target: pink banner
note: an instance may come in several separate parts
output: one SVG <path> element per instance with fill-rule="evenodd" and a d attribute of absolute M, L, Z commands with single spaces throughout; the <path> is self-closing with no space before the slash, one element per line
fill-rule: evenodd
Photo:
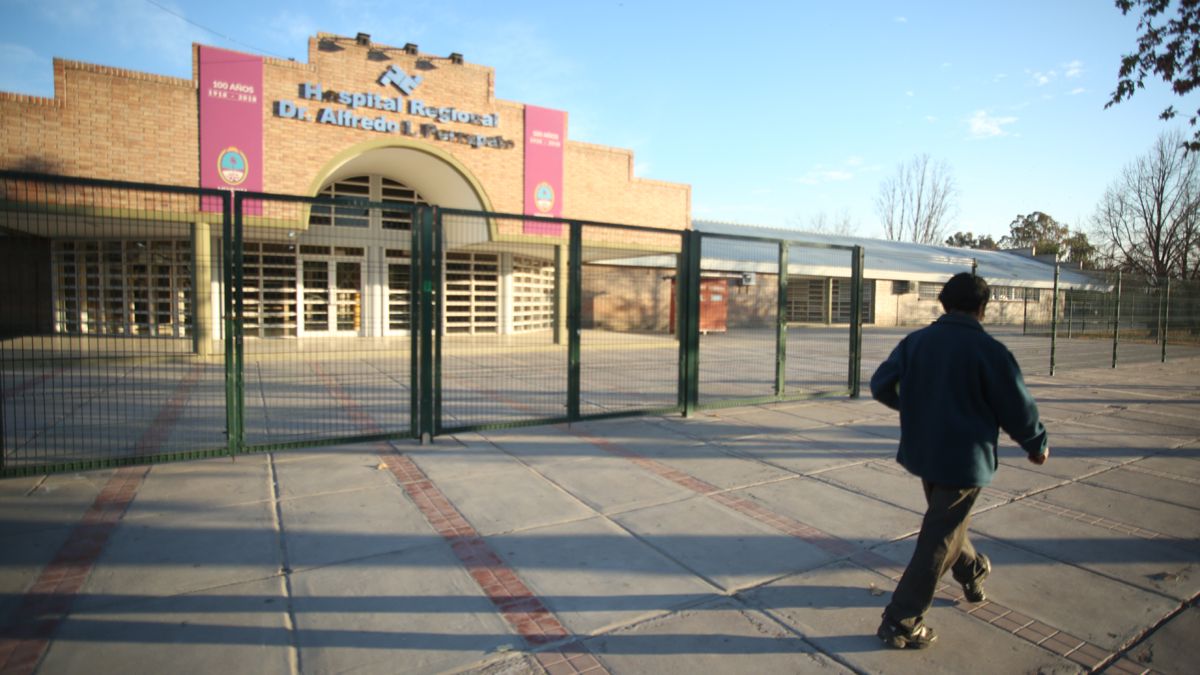
<path fill-rule="evenodd" d="M 201 187 L 235 190 L 262 191 L 263 151 L 263 62 L 261 57 L 211 47 L 199 46 L 199 131 Z M 220 211 L 220 200 L 206 199 L 201 202 L 203 211 Z"/>
<path fill-rule="evenodd" d="M 524 214 L 551 217 L 561 217 L 563 198 L 563 161 L 565 138 L 566 112 L 526 105 L 525 109 L 524 204 Z M 523 233 L 558 236 L 562 235 L 562 224 L 555 222 L 540 222 L 536 220 L 525 220 L 523 227 Z"/>

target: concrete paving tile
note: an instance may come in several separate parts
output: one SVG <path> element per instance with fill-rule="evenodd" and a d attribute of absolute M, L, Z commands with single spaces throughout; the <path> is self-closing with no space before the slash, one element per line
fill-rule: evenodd
<path fill-rule="evenodd" d="M 40 529 L 17 534 L 0 536 L 0 626 L 6 626 L 11 612 L 20 604 L 24 593 L 31 587 L 71 535 L 72 527 L 63 527 Z"/>
<path fill-rule="evenodd" d="M 823 472 L 815 476 L 818 480 L 835 484 L 886 503 L 923 515 L 927 507 L 920 479 L 907 471 L 893 460 L 878 460 Z M 975 507 L 976 511 L 992 507 L 1008 499 L 997 493 L 985 490 L 978 498 Z"/>
<path fill-rule="evenodd" d="M 83 589 L 81 602 L 88 603 L 88 596 L 116 595 L 133 588 L 143 595 L 166 596 L 276 575 L 281 565 L 279 538 L 274 526 L 273 506 L 267 502 L 248 505 L 192 514 L 155 518 L 134 518 L 122 523 L 114 532 Z M 138 506 L 136 498 L 129 511 L 134 513 Z"/>
<path fill-rule="evenodd" d="M 688 433 L 694 425 L 688 424 L 696 418 L 687 419 L 677 416 L 665 417 L 597 420 L 572 424 L 569 428 L 570 433 L 579 436 L 595 436 L 642 454 L 652 451 L 665 452 L 687 448 L 698 444 L 698 438 Z"/>
<path fill-rule="evenodd" d="M 298 458 L 287 461 L 277 461 L 285 453 L 278 453 L 275 467 L 280 496 L 284 500 L 369 488 L 396 487 L 396 480 L 393 474 L 385 468 L 380 468 L 381 461 L 376 444 L 362 444 L 338 449 L 328 453 L 312 453 L 302 459 Z"/>
<path fill-rule="evenodd" d="M 409 449 L 405 452 L 430 478 L 436 482 L 458 478 L 468 478 L 485 479 L 492 474 L 521 466 L 520 461 L 477 436 L 470 434 L 464 437 L 440 438 L 434 443 Z"/>
<path fill-rule="evenodd" d="M 273 493 L 266 457 L 255 456 L 246 461 L 234 462 L 227 458 L 210 459 L 184 463 L 153 466 L 138 489 L 135 499 L 137 509 L 131 508 L 125 516 L 127 520 L 166 517 L 179 517 L 188 514 L 272 499 Z"/>
<path fill-rule="evenodd" d="M 74 527 L 89 508 L 112 475 L 112 471 L 98 471 L 0 480 L 0 537 L 4 537 L 32 533 L 42 530 Z M 0 553 L 0 561 L 8 557 L 4 553 Z"/>
<path fill-rule="evenodd" d="M 771 404 L 791 415 L 822 423 L 826 425 L 843 425 L 883 419 L 894 418 L 895 412 L 870 399 L 869 392 L 857 400 L 843 397 L 791 403 Z"/>
<path fill-rule="evenodd" d="M 499 648 L 524 648 L 524 642 L 510 628 L 447 546 L 436 546 L 383 556 L 370 566 L 336 565 L 291 575 L 297 641 L 304 672 L 327 673 L 432 673 L 454 671 L 475 662 Z"/>
<path fill-rule="evenodd" d="M 711 446 L 697 446 L 680 453 L 660 456 L 655 459 L 660 462 L 722 489 L 730 489 L 793 477 L 794 473 L 755 460 L 736 457 L 721 452 Z"/>
<path fill-rule="evenodd" d="M 1006 462 L 1002 460 L 1002 468 L 997 470 L 989 487 L 1012 496 L 1023 496 L 1050 488 L 1062 483 L 1064 478 L 1040 470 L 1047 465 L 1038 466 L 1030 463 L 1023 451 L 1014 448 L 1006 453 L 1004 449 L 1000 450 L 1006 459 L 1013 459 L 1013 455 L 1019 453 L 1019 457 L 1014 461 Z M 1052 461 L 1059 458 L 1053 454 L 1052 447 Z"/>
<path fill-rule="evenodd" d="M 994 569 L 985 586 L 991 601 L 1107 649 L 1113 651 L 1165 616 L 1180 603 L 1158 593 L 1144 590 L 1098 574 L 986 536 L 973 535 L 971 539 L 976 549 L 988 555 Z M 915 536 L 876 548 L 876 552 L 905 566 L 911 557 Z M 947 576 L 944 581 L 953 583 Z"/>
<path fill-rule="evenodd" d="M 544 478 L 523 466 L 492 474 L 485 482 L 474 478 L 440 481 L 436 484 L 476 530 L 485 535 L 543 526 L 592 516 L 594 512 L 584 504 Z"/>
<path fill-rule="evenodd" d="M 757 429 L 753 433 L 785 433 L 826 426 L 827 422 L 821 421 L 808 417 L 793 414 L 792 410 L 776 408 L 773 404 L 738 407 L 722 409 L 714 414 L 723 419 Z"/>
<path fill-rule="evenodd" d="M 1189 675 L 1195 672 L 1197 664 L 1200 664 L 1200 640 L 1195 639 L 1200 633 L 1200 608 L 1192 606 L 1185 609 L 1151 634 L 1142 642 L 1130 650 L 1127 656 L 1138 664 L 1164 675 Z"/>
<path fill-rule="evenodd" d="M 654 619 L 586 641 L 588 647 L 615 673 L 626 675 L 691 675 L 695 673 L 850 673 L 847 669 L 813 648 L 797 636 L 788 632 L 771 619 L 732 600 L 724 599 L 715 603 Z"/>
<path fill-rule="evenodd" d="M 282 529 L 291 569 L 302 569 L 440 543 L 442 539 L 399 486 L 389 485 L 286 500 L 280 503 Z"/>
<path fill-rule="evenodd" d="M 695 492 L 650 472 L 639 469 L 627 459 L 611 456 L 541 465 L 537 468 L 545 477 L 590 507 L 602 513 L 614 513 L 666 502 L 676 501 L 694 496 Z"/>
<path fill-rule="evenodd" d="M 973 516 L 972 530 L 1059 561 L 1082 567 L 1141 588 L 1184 600 L 1192 598 L 1200 589 L 1200 546 L 1187 547 L 1172 541 L 1141 538 L 1077 520 L 1061 517 L 1023 503 L 1019 502 Z"/>
<path fill-rule="evenodd" d="M 721 446 L 735 453 L 750 456 L 796 473 L 807 474 L 864 462 L 895 453 L 894 442 L 873 436 L 865 436 L 845 428 L 834 427 L 784 436 L 762 435 L 721 442 Z"/>
<path fill-rule="evenodd" d="M 777 427 L 768 429 L 742 423 L 736 419 L 722 416 L 720 411 L 705 411 L 689 417 L 666 417 L 660 418 L 664 424 L 682 435 L 698 441 L 723 441 L 751 435 L 767 433 L 786 433 L 795 430 L 790 426 Z"/>
<path fill-rule="evenodd" d="M 1158 475 L 1148 474 L 1125 468 L 1115 469 L 1088 477 L 1083 482 L 1115 490 L 1143 496 L 1173 504 L 1197 510 L 1196 517 L 1200 519 L 1200 485 L 1194 482 L 1188 482 Z M 1139 466 L 1141 461 L 1130 466 Z"/>
<path fill-rule="evenodd" d="M 784 533 L 773 527 L 702 497 L 644 509 L 619 515 L 614 518 L 617 522 L 689 569 L 704 576 L 727 591 L 746 587 L 801 570 L 813 568 L 830 560 L 832 556 L 816 546 Z"/>
<path fill-rule="evenodd" d="M 1159 413 L 1156 403 L 1149 403 L 1114 411 L 1109 415 L 1104 416 L 1105 422 L 1116 422 L 1123 428 L 1132 430 L 1149 429 L 1152 433 L 1175 436 L 1179 435 L 1193 437 L 1197 435 L 1197 425 L 1194 418 L 1180 415 Z M 1193 405 L 1190 413 L 1194 415 L 1200 412 L 1200 405 Z"/>
<path fill-rule="evenodd" d="M 578 437 L 557 426 L 547 426 L 501 430 L 489 430 L 480 433 L 503 451 L 519 458 L 523 461 L 535 466 L 542 463 L 605 456 L 605 451 L 588 443 L 581 443 Z"/>
<path fill-rule="evenodd" d="M 576 634 L 591 634 L 604 628 L 667 612 L 693 603 L 718 591 L 650 546 L 601 517 L 588 520 L 562 524 L 520 534 L 489 537 L 489 542 L 567 627 Z"/>
<path fill-rule="evenodd" d="M 1146 497 L 1082 483 L 1071 483 L 1037 495 L 1032 498 L 1108 519 L 1116 522 L 1183 539 L 1195 539 L 1200 536 L 1200 522 L 1196 510 L 1167 503 Z"/>
<path fill-rule="evenodd" d="M 1051 431 L 1050 440 L 1051 455 L 1049 461 L 1034 468 L 1023 455 L 1018 455 L 1014 452 L 1003 452 L 1000 458 L 1001 471 L 1014 470 L 1032 471 L 1048 476 L 1047 480 L 1056 479 L 1075 480 L 1102 471 L 1110 469 L 1116 465 L 1114 461 L 1106 458 L 1099 459 L 1086 456 L 1086 452 L 1062 448 L 1054 443 L 1060 438 Z"/>
<path fill-rule="evenodd" d="M 872 545 L 918 531 L 922 515 L 872 499 L 865 499 L 858 493 L 811 478 L 799 477 L 788 481 L 740 490 L 737 494 L 750 497 L 771 511 L 805 523 L 835 537 L 859 544 Z"/>
<path fill-rule="evenodd" d="M 886 647 L 875 635 L 883 609 L 890 598 L 891 582 L 886 578 L 848 563 L 835 563 L 828 566 L 778 581 L 746 595 L 747 603 L 771 614 L 801 634 L 822 652 L 837 654 L 841 660 L 860 672 L 881 673 L 1072 673 L 1084 671 L 1068 661 L 1031 643 L 939 602 L 927 616 L 927 622 L 938 635 L 938 643 L 928 650 L 896 650 Z M 978 645 L 987 645 L 987 658 L 979 658 Z"/>
<path fill-rule="evenodd" d="M 1125 467 L 1130 471 L 1145 470 L 1170 475 L 1180 479 L 1200 481 L 1200 444 L 1192 448 L 1185 448 L 1174 450 L 1165 454 L 1146 458 Z"/>
<path fill-rule="evenodd" d="M 44 673 L 198 673 L 242 672 L 287 674 L 293 672 L 288 657 L 291 638 L 286 627 L 286 603 L 281 579 L 275 578 L 227 586 L 199 593 L 158 598 L 127 596 L 110 598 L 111 604 L 94 597 L 85 610 L 79 607 L 62 623 L 38 671 Z"/>

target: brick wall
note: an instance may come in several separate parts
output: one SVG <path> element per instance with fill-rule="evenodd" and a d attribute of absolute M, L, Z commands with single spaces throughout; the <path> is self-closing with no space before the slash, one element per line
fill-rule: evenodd
<path fill-rule="evenodd" d="M 265 57 L 263 93 L 264 155 L 264 191 L 308 195 L 336 157 L 388 142 L 426 147 L 452 158 L 482 186 L 492 210 L 515 213 L 523 212 L 523 104 L 494 98 L 495 71 L 491 68 L 426 54 L 410 55 L 393 48 L 359 46 L 352 40 L 321 34 L 309 40 L 308 64 Z M 48 99 L 0 92 L 0 168 L 87 177 L 184 185 L 198 185 L 198 132 L 196 47 L 192 81 L 58 59 L 54 61 L 55 97 Z M 424 79 L 412 96 L 431 106 L 452 106 L 471 113 L 499 114 L 498 128 L 462 123 L 444 123 L 408 115 L 358 108 L 360 113 L 402 121 L 435 123 L 439 128 L 488 136 L 500 135 L 515 143 L 511 149 L 477 148 L 454 142 L 415 138 L 276 117 L 273 102 L 286 99 L 315 110 L 323 104 L 299 99 L 302 83 L 320 84 L 326 91 L 369 92 L 396 96 L 395 89 L 381 87 L 376 80 L 392 64 Z M 687 185 L 635 178 L 631 151 L 568 140 L 564 150 L 564 217 L 680 229 L 690 227 L 690 189 Z M 338 103 L 325 103 L 330 108 L 347 109 Z"/>

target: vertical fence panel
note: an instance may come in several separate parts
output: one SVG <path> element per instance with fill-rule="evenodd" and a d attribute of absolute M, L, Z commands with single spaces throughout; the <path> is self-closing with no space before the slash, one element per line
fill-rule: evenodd
<path fill-rule="evenodd" d="M 681 410 L 681 342 L 685 342 L 686 316 L 678 295 L 680 261 L 683 250 L 683 238 L 680 232 L 587 224 L 580 226 L 580 312 L 579 316 L 580 368 L 579 414 L 584 418 L 635 412 Z"/>
<path fill-rule="evenodd" d="M 0 253 L 0 475 L 8 476 L 103 467 L 225 453 L 226 416 L 218 308 L 212 301 L 215 258 L 228 210 L 216 192 L 103 181 L 93 181 L 0 172 L 0 227 L 6 232 Z"/>
<path fill-rule="evenodd" d="M 699 360 L 699 394 L 701 406 L 729 405 L 747 401 L 772 399 L 775 395 L 775 368 L 777 352 L 778 273 L 778 245 L 776 241 L 743 240 L 706 234 L 702 238 L 699 320 L 700 339 Z"/>
<path fill-rule="evenodd" d="M 443 271 L 437 321 L 440 403 L 435 431 L 441 433 L 457 430 L 541 423 L 568 419 L 569 334 L 567 329 L 570 274 L 570 226 L 566 221 L 440 209 L 433 238 L 440 243 Z"/>

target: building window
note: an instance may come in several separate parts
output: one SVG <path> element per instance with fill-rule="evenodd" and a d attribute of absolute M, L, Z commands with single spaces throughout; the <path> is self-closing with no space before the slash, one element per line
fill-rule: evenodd
<path fill-rule="evenodd" d="M 514 332 L 526 332 L 551 328 L 553 324 L 554 308 L 555 268 L 551 262 L 535 258 L 513 255 L 513 285 L 512 312 Z"/>
<path fill-rule="evenodd" d="M 408 250 L 388 249 L 385 252 L 387 271 L 387 295 L 385 301 L 386 316 L 385 321 L 386 330 L 391 333 L 410 330 L 411 318 L 412 307 L 410 290 L 412 274 L 412 263 L 411 254 Z"/>
<path fill-rule="evenodd" d="M 446 333 L 499 333 L 499 255 L 492 253 L 479 253 L 460 251 L 450 251 L 445 254 L 444 279 L 444 328 Z"/>
<path fill-rule="evenodd" d="M 309 221 L 310 225 L 361 228 L 381 228 L 387 230 L 411 230 L 413 211 L 407 208 L 387 209 L 386 205 L 392 204 L 409 206 L 430 205 L 416 191 L 396 181 L 376 175 L 346 178 L 332 183 L 321 190 L 318 196 L 345 199 L 354 199 L 385 204 L 385 208 L 371 208 L 351 206 L 312 205 Z"/>
<path fill-rule="evenodd" d="M 243 327 L 245 336 L 266 337 L 293 337 L 297 335 L 297 259 L 294 245 L 287 243 L 270 243 L 248 242 L 244 245 L 243 293 L 244 319 Z"/>
<path fill-rule="evenodd" d="M 937 282 L 925 282 L 923 281 L 918 283 L 918 299 L 922 301 L 936 301 L 944 284 Z"/>
<path fill-rule="evenodd" d="M 55 331 L 59 333 L 183 337 L 191 334 L 192 289 L 191 284 L 191 242 L 187 240 L 120 240 L 80 241 L 64 240 L 54 242 L 52 251 L 54 288 Z"/>

